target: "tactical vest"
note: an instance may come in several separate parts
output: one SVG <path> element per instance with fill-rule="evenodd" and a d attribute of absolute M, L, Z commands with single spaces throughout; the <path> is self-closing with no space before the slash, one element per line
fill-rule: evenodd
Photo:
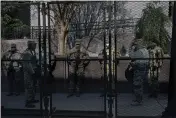
<path fill-rule="evenodd" d="M 151 59 L 150 58 L 150 63 L 149 76 L 156 76 L 154 77 L 160 76 L 158 74 L 160 73 L 160 69 L 163 63 L 163 60 L 157 59 L 158 58 L 163 58 L 164 53 L 163 52 L 161 48 L 157 47 L 151 50 L 149 50 L 149 55 Z M 156 59 L 153 59 L 154 58 Z"/>
<path fill-rule="evenodd" d="M 68 68 L 70 69 L 70 72 L 76 72 L 77 70 L 80 71 L 78 70 L 83 71 L 85 67 L 85 65 L 86 67 L 89 62 L 90 61 L 84 61 L 79 59 L 84 59 L 88 58 L 88 57 L 87 53 L 82 52 L 82 51 L 78 53 L 76 50 L 76 49 L 73 48 L 69 53 L 68 56 L 69 59 L 75 59 L 77 60 L 68 61 L 68 64 L 72 67 Z"/>
<path fill-rule="evenodd" d="M 21 65 L 18 61 L 14 61 L 14 60 L 18 60 L 21 59 L 21 54 L 17 51 L 14 53 L 13 53 L 10 51 L 9 50 L 6 56 L 6 58 L 9 60 L 13 60 L 6 63 L 6 68 L 10 71 L 12 71 L 20 68 L 21 66 Z"/>

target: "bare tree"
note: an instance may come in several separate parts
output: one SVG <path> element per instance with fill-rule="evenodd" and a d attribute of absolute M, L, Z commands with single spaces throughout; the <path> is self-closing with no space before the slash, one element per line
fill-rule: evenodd
<path fill-rule="evenodd" d="M 102 31 L 104 29 L 99 29 L 103 22 L 103 9 L 104 3 L 102 2 L 86 2 L 86 3 L 82 5 L 76 13 L 76 17 L 72 20 L 72 24 L 71 26 L 73 30 L 74 33 L 71 34 L 75 35 L 77 34 L 76 38 L 81 38 L 79 39 L 85 40 L 83 39 L 89 40 L 87 45 L 85 45 L 86 50 L 87 50 L 89 46 L 91 41 L 93 40 L 95 36 L 99 35 Z M 72 44 L 74 44 L 74 40 L 71 41 L 73 41 Z M 72 27 L 75 26 L 74 28 Z"/>
<path fill-rule="evenodd" d="M 75 18 L 75 14 L 77 10 L 80 6 L 82 4 L 80 4 L 76 2 L 58 2 L 60 1 L 56 2 L 55 4 L 51 4 L 51 10 L 54 14 L 53 19 L 54 17 L 54 26 L 56 33 L 56 37 L 58 40 L 59 45 L 58 46 L 58 51 L 59 55 L 64 55 L 66 50 L 67 39 L 68 35 L 69 24 L 71 21 L 74 16 Z"/>
<path fill-rule="evenodd" d="M 89 48 L 90 44 L 95 37 L 97 37 L 101 40 L 103 39 L 102 35 L 103 31 L 103 27 L 105 24 L 105 22 L 103 22 L 103 9 L 106 5 L 104 4 L 107 2 L 56 2 L 55 4 L 51 4 L 50 8 L 53 13 L 53 15 L 51 18 L 53 22 L 54 20 L 54 26 L 56 33 L 56 37 L 58 44 L 58 51 L 59 55 L 63 55 L 66 53 L 67 45 L 67 44 L 71 42 L 66 42 L 68 41 L 69 34 L 73 35 L 77 35 L 73 38 L 78 38 L 82 39 L 89 40 L 88 43 L 83 47 L 87 50 Z M 126 2 L 118 2 L 117 5 L 117 16 L 120 17 L 122 16 L 120 15 L 124 13 L 124 3 Z M 72 47 L 73 47 L 74 44 L 74 40 L 72 40 L 71 43 Z M 74 31 L 70 31 L 71 28 Z M 79 30 L 82 29 L 84 30 Z"/>
<path fill-rule="evenodd" d="M 79 36 L 76 37 L 79 38 L 77 37 L 81 38 L 83 40 L 88 40 L 86 44 L 87 45 L 83 45 L 86 50 L 90 51 L 89 48 L 91 44 L 92 41 L 96 39 L 97 41 L 97 39 L 101 41 L 103 40 L 103 31 L 104 25 L 107 26 L 107 24 L 103 21 L 104 17 L 103 12 L 105 8 L 106 10 L 105 10 L 106 14 L 106 18 L 108 14 L 108 12 L 106 8 L 108 2 L 86 2 L 86 4 L 83 4 L 80 8 L 80 10 L 76 13 L 76 17 L 72 21 L 73 24 L 77 24 L 76 29 L 79 35 Z M 126 10 L 124 6 L 126 2 L 118 2 L 116 3 L 117 15 L 117 20 L 124 20 L 126 16 L 128 11 Z M 113 15 L 112 14 L 112 23 L 114 19 Z M 111 7 L 113 8 L 113 3 Z M 72 24 L 71 27 L 73 26 Z M 71 43 L 74 44 L 73 42 Z M 73 27 L 72 29 L 74 29 Z M 74 34 L 73 32 L 72 34 Z M 75 40 L 71 40 L 73 41 Z M 83 30 L 80 30 L 81 29 Z M 113 30 L 112 31 L 113 33 Z"/>

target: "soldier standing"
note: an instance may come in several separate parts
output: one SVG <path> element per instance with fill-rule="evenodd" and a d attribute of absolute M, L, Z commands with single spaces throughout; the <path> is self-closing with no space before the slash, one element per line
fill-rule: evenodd
<path fill-rule="evenodd" d="M 10 50 L 4 54 L 3 59 L 11 60 L 10 62 L 6 62 L 5 64 L 5 68 L 7 72 L 7 76 L 9 88 L 9 94 L 6 95 L 8 96 L 12 96 L 14 91 L 15 91 L 15 95 L 17 96 L 20 95 L 21 83 L 20 85 L 21 81 L 20 81 L 22 78 L 22 70 L 21 72 L 22 68 L 21 70 L 22 66 L 21 63 L 18 61 L 16 61 L 21 59 L 21 55 L 19 51 L 17 50 L 16 45 L 17 44 L 11 44 L 11 50 Z"/>
<path fill-rule="evenodd" d="M 161 59 L 156 59 L 159 58 L 163 58 L 164 52 L 163 54 L 163 50 L 160 47 L 155 44 L 157 43 L 153 43 L 148 47 L 149 51 L 150 63 L 149 71 L 148 75 L 149 73 L 149 87 L 151 91 L 150 90 L 151 94 L 150 92 L 149 97 L 152 97 L 157 98 L 159 89 L 159 84 L 158 79 L 159 75 L 163 62 Z"/>
<path fill-rule="evenodd" d="M 89 63 L 89 61 L 81 60 L 79 59 L 88 59 L 89 57 L 89 55 L 87 53 L 80 50 L 81 46 L 81 41 L 80 39 L 76 39 L 75 43 L 75 47 L 73 49 L 72 48 L 68 54 L 68 58 L 71 59 L 76 59 L 73 61 L 68 61 L 69 66 L 70 64 L 69 73 L 69 95 L 67 97 L 73 96 L 74 95 L 74 91 L 76 88 L 76 96 L 79 97 L 80 95 L 80 91 L 81 79 L 83 79 L 85 73 L 85 69 Z"/>
<path fill-rule="evenodd" d="M 134 58 L 138 58 L 149 58 L 149 54 L 148 51 L 143 45 L 142 39 L 136 39 L 136 42 L 134 42 L 135 49 L 132 55 L 130 56 L 135 59 L 133 59 L 131 63 L 130 63 L 132 67 L 134 72 L 133 79 L 133 91 L 135 98 L 132 102 L 131 106 L 137 106 L 142 104 L 143 94 L 143 82 L 145 77 L 146 79 L 146 72 L 148 72 L 148 67 L 149 61 L 147 60 L 138 60 Z"/>
<path fill-rule="evenodd" d="M 33 108 L 36 106 L 31 103 L 36 103 L 40 101 L 36 100 L 35 99 L 35 87 L 34 82 L 36 78 L 35 75 L 35 71 L 37 64 L 35 52 L 36 47 L 36 43 L 33 41 L 28 41 L 28 47 L 24 52 L 22 58 L 24 60 L 30 60 L 28 61 L 23 61 L 24 76 L 25 92 L 26 99 L 25 102 L 25 107 L 32 108 Z"/>
<path fill-rule="evenodd" d="M 115 50 L 116 49 L 112 48 L 112 56 L 111 54 L 112 62 L 111 61 L 112 68 L 112 83 L 111 83 L 114 90 L 115 90 L 115 78 L 116 80 L 115 75 L 115 66 L 117 66 L 119 63 L 119 61 L 117 61 L 117 65 L 115 65 L 115 60 L 117 58 L 121 56 L 119 51 L 117 51 L 117 57 L 115 58 Z M 102 49 L 104 50 L 98 55 L 100 56 L 98 57 L 105 58 L 104 53 L 105 50 L 107 52 L 105 53 L 107 56 L 106 55 L 107 59 L 108 59 L 110 55 L 109 54 L 109 44 L 106 45 L 106 50 Z M 103 78 L 104 74 L 103 75 L 104 71 L 104 65 L 103 61 L 100 61 L 101 69 L 102 74 L 101 72 L 101 78 Z M 107 74 L 107 78 L 109 82 L 109 73 L 110 75 L 109 70 L 109 63 L 111 62 L 107 61 L 106 70 Z M 104 94 L 101 94 L 100 97 L 104 96 Z"/>

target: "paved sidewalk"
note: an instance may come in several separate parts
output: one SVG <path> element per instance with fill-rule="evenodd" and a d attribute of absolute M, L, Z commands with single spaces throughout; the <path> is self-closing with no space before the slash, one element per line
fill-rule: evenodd
<path fill-rule="evenodd" d="M 156 116 L 161 115 L 161 114 L 164 110 L 167 104 L 167 95 L 163 94 L 159 95 L 159 97 L 156 101 L 156 99 L 150 99 L 146 96 L 148 95 L 144 95 L 144 102 L 142 106 L 132 106 L 130 105 L 132 97 L 132 95 L 130 94 L 118 94 L 117 99 L 117 114 L 121 116 Z M 57 93 L 59 94 L 53 94 L 53 106 L 56 107 L 57 110 L 72 110 L 91 111 L 103 111 L 104 109 L 104 102 L 103 98 L 99 97 L 99 94 L 82 94 L 82 96 L 80 97 L 76 97 L 74 96 L 70 98 L 66 98 L 67 94 L 61 94 Z M 6 93 L 1 93 L 2 97 L 1 98 L 2 102 L 0 103 L 6 108 L 22 109 L 26 109 L 24 106 L 24 95 L 10 97 L 6 96 Z M 35 109 L 39 109 L 40 103 L 37 103 Z M 39 93 L 37 96 L 37 99 L 39 99 Z M 115 110 L 113 107 L 113 111 L 115 115 Z M 107 106 L 107 111 L 108 109 L 108 104 Z"/>

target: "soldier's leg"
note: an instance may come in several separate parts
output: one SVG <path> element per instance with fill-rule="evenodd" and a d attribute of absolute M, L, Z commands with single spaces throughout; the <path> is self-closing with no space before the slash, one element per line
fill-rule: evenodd
<path fill-rule="evenodd" d="M 149 96 L 150 97 L 155 97 L 156 99 L 157 95 L 159 86 L 158 82 L 158 78 L 154 76 L 152 76 L 151 79 L 150 87 L 151 93 Z"/>
<path fill-rule="evenodd" d="M 102 97 L 106 94 L 105 93 L 106 88 L 105 88 L 104 84 L 106 84 L 105 80 L 103 75 L 102 74 L 101 79 L 103 82 L 102 93 L 101 91 L 100 97 Z"/>
<path fill-rule="evenodd" d="M 33 79 L 31 83 L 32 85 L 31 96 L 32 98 L 30 102 L 33 103 L 38 103 L 40 101 L 35 99 L 36 93 L 36 86 L 34 82 L 34 81 Z M 36 81 L 36 78 L 35 79 Z"/>
<path fill-rule="evenodd" d="M 26 96 L 25 101 L 25 107 L 32 108 L 36 107 L 35 106 L 35 105 L 32 104 L 31 101 L 33 98 L 33 87 L 32 89 L 33 85 L 32 83 L 31 76 L 27 73 L 25 73 L 24 76 L 25 91 L 25 98 Z"/>
<path fill-rule="evenodd" d="M 14 86 L 13 88 L 14 84 L 14 79 L 15 79 L 13 74 L 15 73 L 12 72 L 8 72 L 7 74 L 8 84 L 9 94 L 8 92 L 7 96 L 12 96 L 13 94 L 13 90 Z"/>
<path fill-rule="evenodd" d="M 14 84 L 15 92 L 16 96 L 20 95 L 21 85 L 22 75 L 23 74 L 19 72 L 21 71 L 19 71 L 15 73 L 15 86 Z"/>
<path fill-rule="evenodd" d="M 135 100 L 132 101 L 134 102 L 130 105 L 135 105 L 133 106 L 137 105 L 141 105 L 142 101 L 143 93 L 143 77 L 142 72 L 135 72 L 134 77 L 133 86 L 134 92 Z"/>
<path fill-rule="evenodd" d="M 108 85 L 109 87 L 108 83 L 109 84 L 108 80 L 108 76 L 104 76 L 106 77 L 103 77 L 105 86 L 104 85 L 104 90 L 102 94 L 99 96 L 102 97 L 106 95 L 108 91 Z"/>
<path fill-rule="evenodd" d="M 116 85 L 115 80 L 115 74 L 113 72 L 112 79 L 112 84 L 113 96 L 117 95 L 116 94 L 116 88 L 114 87 L 116 87 L 115 83 Z"/>
<path fill-rule="evenodd" d="M 84 77 L 84 72 L 78 72 L 77 74 L 77 78 L 76 91 L 76 96 L 79 97 L 80 95 L 80 89 L 82 80 Z"/>
<path fill-rule="evenodd" d="M 70 73 L 69 76 L 69 91 L 68 89 L 69 93 L 67 97 L 73 96 L 74 95 L 75 81 L 75 74 L 74 73 Z"/>

